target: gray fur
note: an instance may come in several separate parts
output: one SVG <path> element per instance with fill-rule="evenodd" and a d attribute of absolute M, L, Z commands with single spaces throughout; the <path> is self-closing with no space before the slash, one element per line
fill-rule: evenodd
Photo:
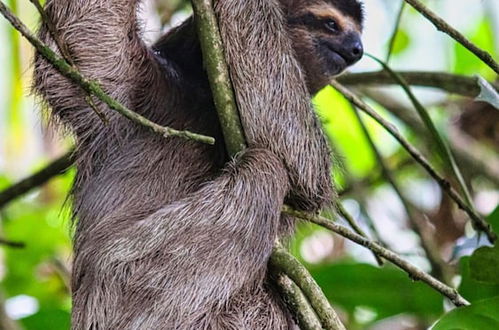
<path fill-rule="evenodd" d="M 46 9 L 77 66 L 85 76 L 99 81 L 108 93 L 125 105 L 160 124 L 214 136 L 218 144 L 213 147 L 177 138 L 164 139 L 153 134 L 98 104 L 111 123 L 104 125 L 86 103 L 83 92 L 62 76 L 37 54 L 35 61 L 35 87 L 53 110 L 53 117 L 74 133 L 78 149 L 77 175 L 73 190 L 74 214 L 77 219 L 74 241 L 73 294 L 72 329 L 289 329 L 295 325 L 268 280 L 267 262 L 275 240 L 292 230 L 292 220 L 281 216 L 280 211 L 285 201 L 300 209 L 316 211 L 332 199 L 329 151 L 310 105 L 310 98 L 278 0 L 218 0 L 216 7 L 226 54 L 249 146 L 248 150 L 232 160 L 227 159 L 221 133 L 199 56 L 197 40 L 187 24 L 179 29 L 179 48 L 167 35 L 164 48 L 159 41 L 156 51 L 146 48 L 141 39 L 136 17 L 138 0 L 47 0 Z M 55 48 L 46 28 L 42 26 L 39 37 Z M 160 55 L 170 42 L 174 44 L 179 53 Z M 187 57 L 187 66 L 180 64 Z"/>

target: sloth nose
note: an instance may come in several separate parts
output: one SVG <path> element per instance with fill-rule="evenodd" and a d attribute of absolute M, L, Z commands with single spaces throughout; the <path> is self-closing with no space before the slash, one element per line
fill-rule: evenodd
<path fill-rule="evenodd" d="M 359 33 L 352 32 L 345 35 L 345 37 L 342 41 L 342 48 L 341 46 L 342 51 L 341 53 L 348 65 L 352 65 L 358 61 L 362 58 L 364 52 L 362 43 Z"/>
<path fill-rule="evenodd" d="M 363 47 L 362 43 L 358 40 L 355 40 L 350 46 L 348 52 L 348 60 L 351 64 L 355 63 L 361 59 L 363 55 Z"/>

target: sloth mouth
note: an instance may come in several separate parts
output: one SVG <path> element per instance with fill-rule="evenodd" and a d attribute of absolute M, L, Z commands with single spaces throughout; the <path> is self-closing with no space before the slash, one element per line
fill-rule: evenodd
<path fill-rule="evenodd" d="M 333 74 L 337 74 L 344 70 L 348 65 L 348 62 L 346 58 L 339 52 L 334 49 L 333 46 L 328 43 L 325 43 L 325 47 L 327 51 L 327 61 L 329 64 L 331 71 L 334 71 Z"/>

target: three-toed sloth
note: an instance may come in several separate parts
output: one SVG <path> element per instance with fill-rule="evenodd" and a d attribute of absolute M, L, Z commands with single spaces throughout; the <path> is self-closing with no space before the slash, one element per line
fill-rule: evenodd
<path fill-rule="evenodd" d="M 51 107 L 53 116 L 74 134 L 77 146 L 77 172 L 72 194 L 76 222 L 72 284 L 73 304 L 72 329 L 288 329 L 295 326 L 289 313 L 268 279 L 267 264 L 274 242 L 292 231 L 294 219 L 280 214 L 284 202 L 300 210 L 317 211 L 332 199 L 329 150 L 311 107 L 310 96 L 328 83 L 329 79 L 360 59 L 363 52 L 360 36 L 363 18 L 361 5 L 355 0 L 215 0 L 215 9 L 248 146 L 246 150 L 233 159 L 227 154 L 203 63 L 200 47 L 192 18 L 170 32 L 149 49 L 142 41 L 136 15 L 140 0 L 47 0 L 46 11 L 75 66 L 88 78 L 97 80 L 113 98 L 158 124 L 216 137 L 216 144 L 212 146 L 176 137 L 161 137 L 107 109 L 103 103 L 95 104 L 110 121 L 105 125 L 89 105 L 87 95 L 63 76 L 39 55 L 35 56 L 35 88 Z M 56 44 L 43 25 L 39 36 L 56 50 Z"/>

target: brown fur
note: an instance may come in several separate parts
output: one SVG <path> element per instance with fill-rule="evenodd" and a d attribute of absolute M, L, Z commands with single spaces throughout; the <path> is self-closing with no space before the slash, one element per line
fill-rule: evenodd
<path fill-rule="evenodd" d="M 215 7 L 249 148 L 235 159 L 228 159 L 204 70 L 196 35 L 190 20 L 164 37 L 150 50 L 142 43 L 136 17 L 138 0 L 48 0 L 46 6 L 47 14 L 55 24 L 76 65 L 86 77 L 98 80 L 110 95 L 132 109 L 160 124 L 214 136 L 218 144 L 210 146 L 177 138 L 159 137 L 98 104 L 111 123 L 104 125 L 86 103 L 83 92 L 62 76 L 37 54 L 35 61 L 35 87 L 53 109 L 53 115 L 74 133 L 78 149 L 77 174 L 73 190 L 74 214 L 77 219 L 74 241 L 73 298 L 72 329 L 287 329 L 294 326 L 292 320 L 266 278 L 267 263 L 274 241 L 292 229 L 292 220 L 281 216 L 280 211 L 285 200 L 301 210 L 316 211 L 332 199 L 329 151 L 311 107 L 301 67 L 297 61 L 280 3 L 275 0 L 218 0 Z M 46 28 L 42 27 L 40 37 L 55 48 Z"/>

